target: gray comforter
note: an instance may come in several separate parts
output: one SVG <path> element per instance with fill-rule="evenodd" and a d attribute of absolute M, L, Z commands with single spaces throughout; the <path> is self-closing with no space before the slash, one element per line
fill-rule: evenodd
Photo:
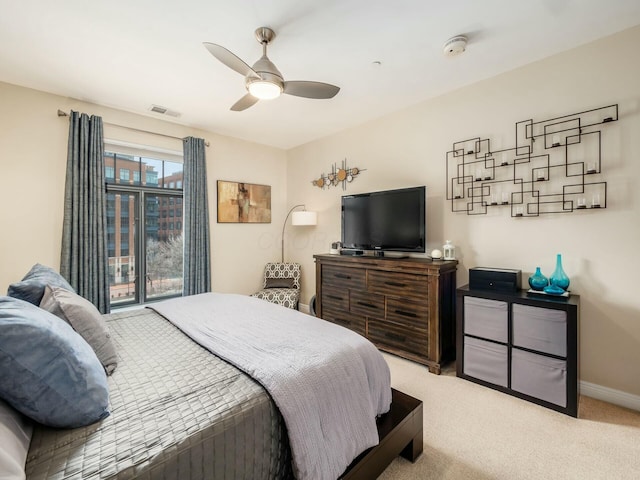
<path fill-rule="evenodd" d="M 360 335 L 328 322 L 254 298 L 239 295 L 208 293 L 164 301 L 151 307 L 170 321 L 198 343 L 239 368 L 261 383 L 270 393 L 283 416 L 287 427 L 296 477 L 300 480 L 335 480 L 359 453 L 379 442 L 375 418 L 389 409 L 391 400 L 390 375 L 387 364 L 374 346 Z"/>
<path fill-rule="evenodd" d="M 26 474 L 28 480 L 218 480 L 292 479 L 291 459 L 285 425 L 280 414 L 264 388 L 238 369 L 198 345 L 161 316 L 149 309 L 140 309 L 105 316 L 118 352 L 119 366 L 109 379 L 111 416 L 88 427 L 72 429 L 55 429 L 36 424 L 27 459 Z"/>

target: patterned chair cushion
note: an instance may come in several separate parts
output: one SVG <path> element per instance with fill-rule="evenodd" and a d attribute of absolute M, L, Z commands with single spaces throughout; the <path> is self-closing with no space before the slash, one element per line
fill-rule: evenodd
<path fill-rule="evenodd" d="M 252 296 L 274 303 L 281 305 L 288 308 L 297 309 L 299 298 L 299 290 L 282 288 L 270 288 L 254 293 Z"/>
<path fill-rule="evenodd" d="M 300 294 L 300 285 L 301 269 L 300 264 L 292 263 L 271 262 L 266 264 L 264 271 L 263 285 L 263 289 L 251 295 L 286 307 L 296 309 L 298 305 Z M 289 283 L 292 282 L 292 288 L 282 288 L 281 286 Z"/>

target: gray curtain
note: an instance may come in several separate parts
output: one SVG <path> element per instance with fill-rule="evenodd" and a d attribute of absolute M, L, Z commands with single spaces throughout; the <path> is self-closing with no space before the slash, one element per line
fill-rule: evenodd
<path fill-rule="evenodd" d="M 205 143 L 203 139 L 188 137 L 184 139 L 184 181 L 183 185 L 184 203 L 184 278 L 183 295 L 192 295 L 211 291 L 209 218 L 208 207 L 207 184 L 205 150 Z"/>
<path fill-rule="evenodd" d="M 72 111 L 70 117 L 66 179 L 63 232 L 60 271 L 79 294 L 90 301 L 103 313 L 109 313 L 108 261 L 106 239 L 106 205 L 105 196 L 103 124 L 102 118 Z"/>

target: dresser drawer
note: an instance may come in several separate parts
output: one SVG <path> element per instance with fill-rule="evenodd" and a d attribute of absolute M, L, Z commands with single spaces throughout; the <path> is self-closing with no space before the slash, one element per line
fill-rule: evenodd
<path fill-rule="evenodd" d="M 365 270 L 361 269 L 346 267 L 338 267 L 330 265 L 326 265 L 322 267 L 322 286 L 323 290 L 327 286 L 347 289 L 351 288 L 365 290 Z"/>
<path fill-rule="evenodd" d="M 538 398 L 563 407 L 567 407 L 567 366 L 566 361 L 535 354 L 514 348 L 512 354 L 511 389 Z"/>
<path fill-rule="evenodd" d="M 428 332 L 424 329 L 416 329 L 407 327 L 403 325 L 374 318 L 369 318 L 367 323 L 368 327 L 368 339 L 378 347 L 384 349 L 386 348 L 410 353 L 424 357 L 428 357 Z"/>
<path fill-rule="evenodd" d="M 429 294 L 428 289 L 428 277 L 424 275 L 406 274 L 400 273 L 369 270 L 367 284 L 368 291 L 391 296 L 398 296 L 402 297 L 411 296 L 427 299 Z"/>
<path fill-rule="evenodd" d="M 325 286 L 322 290 L 322 302 L 323 308 L 332 308 L 341 311 L 349 311 L 349 290 L 333 287 Z"/>
<path fill-rule="evenodd" d="M 352 330 L 365 337 L 365 319 L 363 316 L 351 314 L 350 312 L 329 307 L 324 307 L 322 314 L 323 319 L 344 327 Z"/>
<path fill-rule="evenodd" d="M 383 319 L 385 315 L 385 308 L 384 297 L 380 295 L 359 291 L 352 290 L 350 294 L 350 309 L 353 313 L 367 316 L 371 316 Z"/>
<path fill-rule="evenodd" d="M 513 345 L 565 357 L 567 353 L 567 316 L 565 311 L 517 304 L 513 304 L 512 313 Z"/>
<path fill-rule="evenodd" d="M 410 327 L 428 329 L 429 311 L 427 302 L 418 302 L 402 299 L 389 297 L 387 300 L 387 312 L 386 319 L 393 322 Z"/>
<path fill-rule="evenodd" d="M 476 336 L 501 342 L 507 343 L 508 339 L 508 306 L 507 302 L 468 296 L 464 296 L 464 334 Z"/>
<path fill-rule="evenodd" d="M 507 388 L 508 384 L 508 346 L 470 337 L 464 337 L 463 373 L 467 375 Z"/>

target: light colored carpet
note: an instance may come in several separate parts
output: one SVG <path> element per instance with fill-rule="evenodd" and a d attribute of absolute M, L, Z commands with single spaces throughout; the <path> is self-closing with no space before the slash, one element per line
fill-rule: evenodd
<path fill-rule="evenodd" d="M 399 457 L 380 475 L 379 480 L 530 479 L 578 479 L 582 480 L 601 479 L 640 479 L 640 413 L 583 396 L 580 398 L 578 419 L 533 404 L 456 377 L 454 367 L 450 366 L 439 376 L 428 373 L 427 367 L 384 353 L 391 370 L 391 382 L 393 387 L 423 401 L 424 428 L 424 451 L 414 464 Z"/>

